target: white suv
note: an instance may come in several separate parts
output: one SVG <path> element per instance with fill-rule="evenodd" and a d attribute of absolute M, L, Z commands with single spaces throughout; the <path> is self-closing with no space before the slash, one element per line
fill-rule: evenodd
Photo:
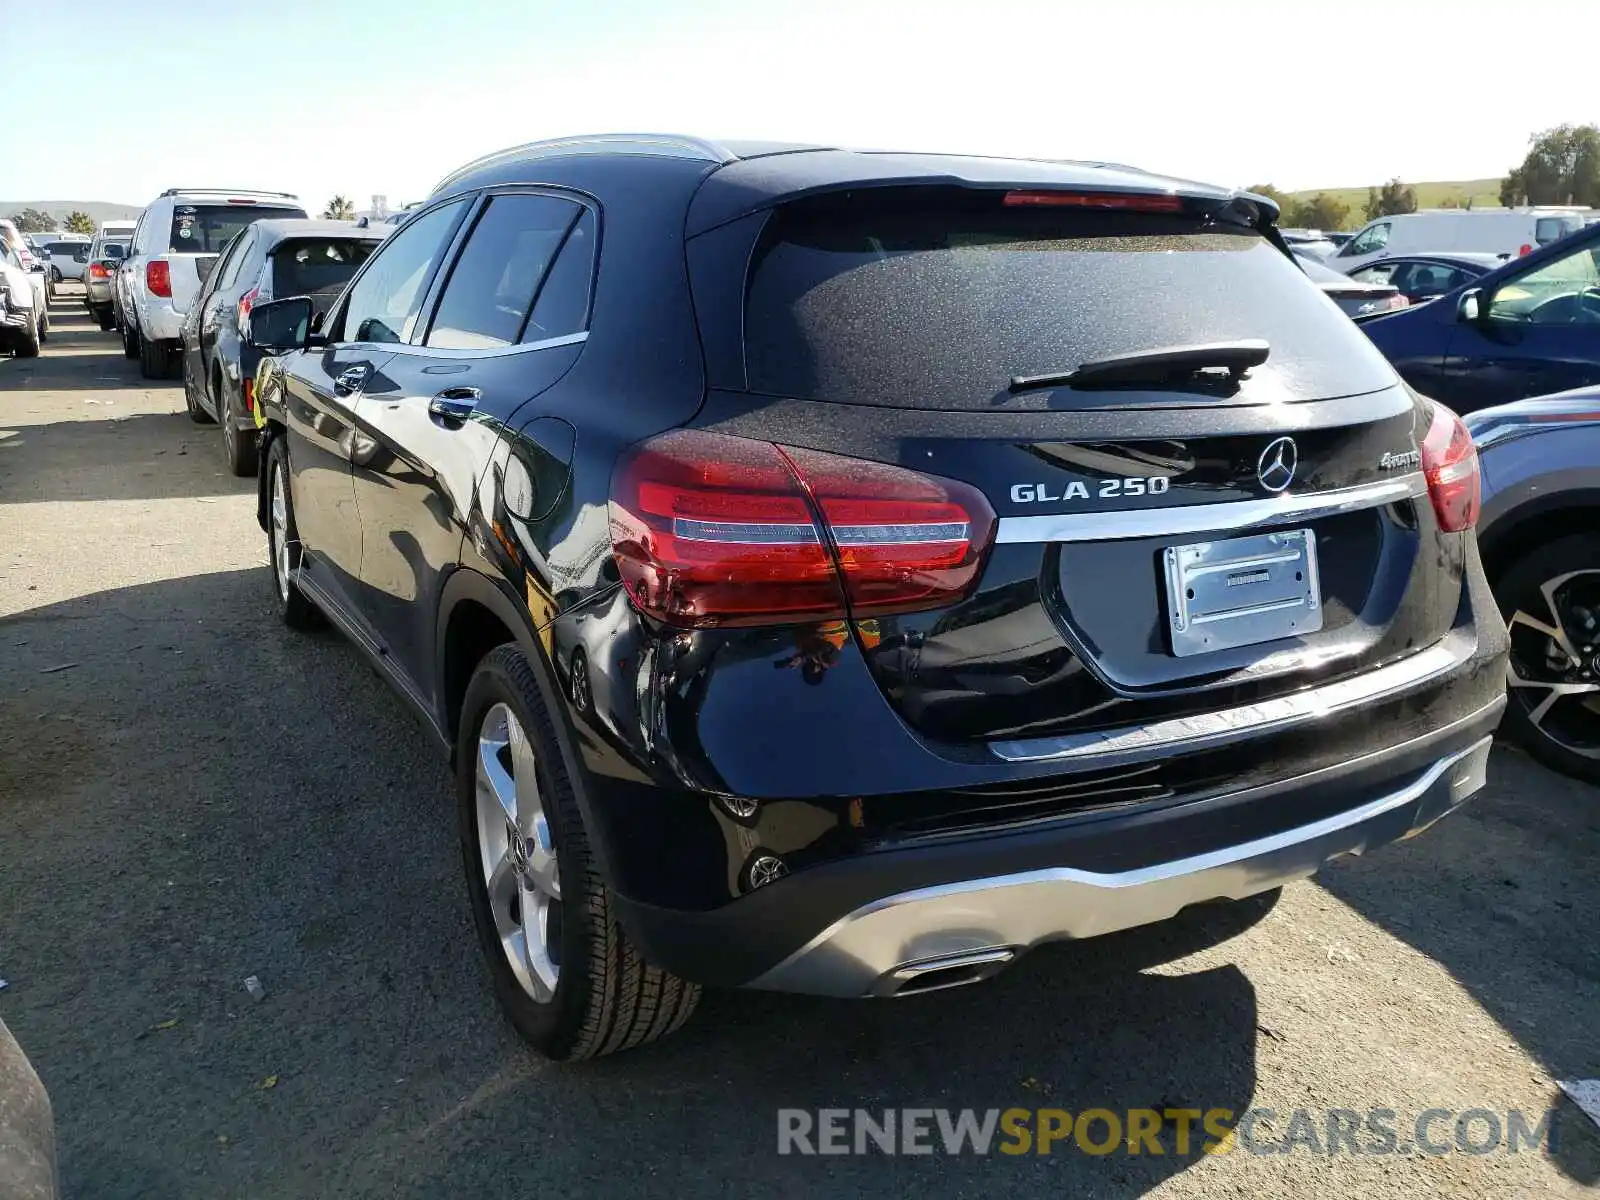
<path fill-rule="evenodd" d="M 118 294 L 122 306 L 124 350 L 128 357 L 138 357 L 144 378 L 164 378 L 176 374 L 178 338 L 185 314 L 226 245 L 252 222 L 263 219 L 307 217 L 296 197 L 288 193 L 175 187 L 164 192 L 147 206 L 136 225 L 129 251 L 118 273 Z"/>

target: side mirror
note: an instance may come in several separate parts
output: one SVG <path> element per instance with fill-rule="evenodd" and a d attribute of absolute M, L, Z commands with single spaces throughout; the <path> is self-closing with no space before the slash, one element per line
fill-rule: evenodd
<path fill-rule="evenodd" d="M 258 305 L 250 311 L 248 342 L 253 348 L 275 353 L 306 348 L 309 342 L 313 307 L 312 298 L 301 296 L 287 298 Z"/>
<path fill-rule="evenodd" d="M 1485 307 L 1483 301 L 1482 290 L 1478 288 L 1472 288 L 1464 292 L 1458 300 L 1457 311 L 1458 320 L 1464 323 L 1476 323 L 1482 318 Z"/>

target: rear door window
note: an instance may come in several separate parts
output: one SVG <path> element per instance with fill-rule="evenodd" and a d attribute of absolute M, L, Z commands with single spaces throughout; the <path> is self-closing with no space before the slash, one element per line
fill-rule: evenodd
<path fill-rule="evenodd" d="M 1072 370 L 1086 362 L 1158 348 L 1261 338 L 1270 344 L 1270 359 L 1251 379 L 1275 379 L 1290 399 L 1344 395 L 1392 386 L 1395 375 L 1361 331 L 1325 304 L 1318 289 L 1288 257 L 1250 228 L 1178 214 L 1130 214 L 1002 205 L 1000 194 L 900 188 L 787 205 L 772 216 L 753 256 L 745 309 L 746 374 L 751 390 L 790 397 L 900 407 L 985 410 L 1013 402 L 1008 385 L 1012 376 Z M 1051 404 L 1099 408 L 1119 401 L 1105 392 L 1060 390 Z"/>
<path fill-rule="evenodd" d="M 179 204 L 174 207 L 168 250 L 174 253 L 219 254 L 234 237 L 255 221 L 269 219 L 305 219 L 305 211 L 295 207 L 260 205 L 203 205 Z"/>
<path fill-rule="evenodd" d="M 218 264 L 218 287 L 230 287 L 238 277 L 242 265 L 254 244 L 255 234 L 248 231 L 230 244 L 223 257 Z"/>
<path fill-rule="evenodd" d="M 426 343 L 429 347 L 459 349 L 497 349 L 519 343 L 526 329 L 541 286 L 561 246 L 584 210 L 575 202 L 545 195 L 503 195 L 493 197 L 473 228 L 445 286 Z"/>
<path fill-rule="evenodd" d="M 587 327 L 590 294 L 595 266 L 595 218 L 592 211 L 584 209 L 565 241 L 557 258 L 539 288 L 530 319 L 520 340 L 526 344 L 576 333 Z"/>

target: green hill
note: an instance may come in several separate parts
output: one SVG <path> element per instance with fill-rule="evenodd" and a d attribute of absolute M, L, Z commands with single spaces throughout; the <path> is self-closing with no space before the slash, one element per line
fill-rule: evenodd
<path fill-rule="evenodd" d="M 1423 182 L 1411 184 L 1416 190 L 1419 209 L 1444 207 L 1448 200 L 1465 209 L 1470 201 L 1473 207 L 1499 207 L 1501 178 Z M 1332 196 L 1350 207 L 1350 215 L 1344 224 L 1347 229 L 1359 228 L 1364 222 L 1364 213 L 1369 186 L 1357 187 L 1317 188 L 1288 193 L 1292 198 L 1308 200 L 1319 193 Z"/>
<path fill-rule="evenodd" d="M 10 217 L 26 208 L 35 208 L 50 213 L 63 227 L 69 214 L 73 211 L 83 211 L 97 224 L 107 221 L 136 219 L 142 211 L 142 206 L 103 201 L 29 200 L 15 201 L 0 201 L 0 216 Z"/>

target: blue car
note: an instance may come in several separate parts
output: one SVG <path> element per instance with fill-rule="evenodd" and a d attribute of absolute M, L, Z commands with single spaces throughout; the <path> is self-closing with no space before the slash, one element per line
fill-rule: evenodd
<path fill-rule="evenodd" d="M 1600 384 L 1600 224 L 1594 224 L 1466 283 L 1428 303 L 1362 321 L 1362 328 L 1413 388 L 1461 413 L 1530 397 Z"/>

